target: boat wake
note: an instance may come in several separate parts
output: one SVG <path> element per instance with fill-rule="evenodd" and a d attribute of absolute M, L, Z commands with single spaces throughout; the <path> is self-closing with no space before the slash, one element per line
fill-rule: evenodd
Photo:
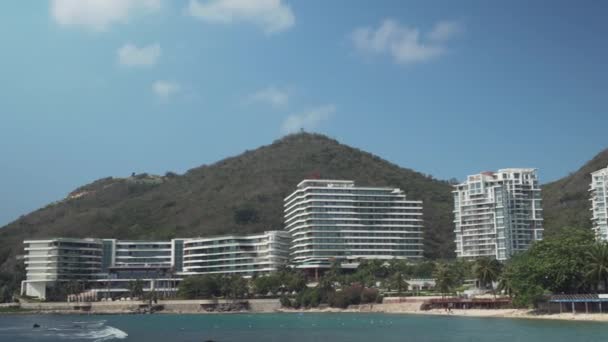
<path fill-rule="evenodd" d="M 61 325 L 61 326 L 44 329 L 45 336 L 50 337 L 59 338 L 67 340 L 80 340 L 78 341 L 88 340 L 96 342 L 107 341 L 118 339 L 125 339 L 128 335 L 127 333 L 113 326 L 105 325 L 105 321 L 94 321 L 90 322 L 74 322 L 70 325 Z"/>
<path fill-rule="evenodd" d="M 100 329 L 88 330 L 84 331 L 70 332 L 67 333 L 63 332 L 56 335 L 66 339 L 77 340 L 91 340 L 96 342 L 107 341 L 115 339 L 124 339 L 129 335 L 121 330 L 117 328 L 110 326 L 105 326 Z"/>

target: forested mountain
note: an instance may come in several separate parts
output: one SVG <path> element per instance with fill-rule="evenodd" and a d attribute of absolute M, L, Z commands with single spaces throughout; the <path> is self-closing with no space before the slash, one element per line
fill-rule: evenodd
<path fill-rule="evenodd" d="M 547 184 L 543 186 L 543 204 L 546 232 L 549 235 L 553 232 L 561 228 L 568 227 L 574 227 L 591 228 L 591 217 L 589 195 L 589 190 L 591 179 L 590 173 L 608 166 L 608 148 L 598 154 L 592 159 L 575 172 L 565 177 L 553 182 Z"/>
<path fill-rule="evenodd" d="M 454 256 L 451 184 L 409 169 L 401 167 L 372 154 L 345 145 L 320 134 L 301 133 L 287 136 L 273 143 L 212 164 L 194 168 L 182 175 L 169 172 L 162 176 L 141 174 L 123 178 L 104 178 L 74 190 L 66 198 L 24 216 L 0 229 L 0 293 L 16 288 L 24 270 L 15 257 L 23 252 L 23 239 L 51 237 L 111 237 L 123 239 L 164 239 L 232 233 L 246 233 L 283 228 L 283 198 L 294 190 L 297 183 L 306 178 L 314 177 L 355 180 L 358 185 L 389 186 L 403 188 L 409 199 L 424 200 L 425 256 L 429 258 L 450 258 Z M 604 150 L 576 172 L 542 187 L 546 235 L 564 227 L 590 227 L 588 191 L 591 172 L 608 165 L 608 150 Z"/>
<path fill-rule="evenodd" d="M 112 237 L 124 239 L 164 239 L 230 233 L 244 233 L 283 228 L 283 198 L 295 190 L 295 186 L 304 178 L 315 177 L 355 180 L 358 185 L 390 186 L 403 188 L 409 199 L 424 200 L 425 242 L 425 254 L 432 259 L 453 257 L 452 208 L 451 187 L 448 183 L 386 161 L 377 156 L 343 144 L 320 134 L 301 133 L 287 136 L 273 143 L 209 165 L 200 166 L 180 175 L 169 172 L 163 176 L 135 175 L 125 178 L 104 178 L 76 189 L 64 199 L 24 216 L 0 229 L 0 269 L 8 270 L 14 262 L 13 256 L 22 252 L 24 238 L 61 237 Z"/>

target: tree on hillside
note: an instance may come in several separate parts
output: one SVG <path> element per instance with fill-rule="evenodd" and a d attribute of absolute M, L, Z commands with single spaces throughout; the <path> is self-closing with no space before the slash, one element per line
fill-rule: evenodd
<path fill-rule="evenodd" d="M 484 288 L 490 285 L 491 290 L 496 298 L 496 294 L 494 288 L 493 282 L 497 281 L 499 278 L 501 270 L 501 264 L 495 259 L 484 257 L 476 260 L 473 266 L 473 272 L 475 276 L 479 283 L 480 287 Z"/>
<path fill-rule="evenodd" d="M 604 242 L 600 242 L 595 244 L 588 250 L 586 254 L 589 260 L 587 265 L 585 274 L 590 285 L 590 286 L 594 288 L 599 292 L 600 284 L 602 285 L 604 291 L 608 290 L 608 243 Z"/>

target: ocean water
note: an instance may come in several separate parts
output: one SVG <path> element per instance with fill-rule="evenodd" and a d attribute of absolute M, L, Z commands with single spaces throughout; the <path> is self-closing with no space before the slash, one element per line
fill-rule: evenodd
<path fill-rule="evenodd" d="M 466 318 L 451 316 L 428 316 L 410 315 L 330 313 L 324 314 L 295 314 L 161 315 L 0 315 L 0 341 L 134 341 L 157 342 L 205 341 L 228 342 L 318 342 L 322 341 L 339 342 L 366 342 L 443 341 L 466 342 L 480 341 L 507 342 L 549 341 L 553 342 L 608 341 L 608 323 L 577 322 L 488 318 Z M 32 328 L 35 323 L 39 324 L 40 328 Z"/>

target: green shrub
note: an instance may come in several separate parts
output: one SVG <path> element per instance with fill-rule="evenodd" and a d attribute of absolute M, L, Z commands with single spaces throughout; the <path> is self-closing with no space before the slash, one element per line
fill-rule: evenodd
<path fill-rule="evenodd" d="M 342 291 L 336 291 L 329 299 L 329 305 L 332 307 L 340 308 L 344 309 L 348 307 L 349 305 L 350 304 L 346 294 Z"/>
<path fill-rule="evenodd" d="M 280 299 L 280 302 L 281 306 L 287 308 L 291 308 L 292 306 L 291 300 L 287 297 L 286 296 L 282 296 Z"/>
<path fill-rule="evenodd" d="M 308 288 L 298 293 L 296 298 L 296 302 L 299 306 L 307 308 L 318 307 L 321 301 L 320 291 L 316 288 Z"/>
<path fill-rule="evenodd" d="M 366 288 L 362 290 L 361 295 L 361 303 L 376 303 L 379 296 L 378 289 Z"/>
<path fill-rule="evenodd" d="M 220 289 L 220 285 L 217 277 L 210 275 L 203 275 L 199 276 L 186 277 L 183 281 L 180 282 L 178 289 L 178 296 L 183 299 L 208 299 L 221 294 Z"/>

